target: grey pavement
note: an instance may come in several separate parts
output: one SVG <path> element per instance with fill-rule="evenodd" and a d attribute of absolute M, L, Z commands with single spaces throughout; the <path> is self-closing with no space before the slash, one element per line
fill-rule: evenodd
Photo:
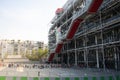
<path fill-rule="evenodd" d="M 83 68 L 78 69 L 68 68 L 50 68 L 36 69 L 30 68 L 32 69 L 28 68 L 22 68 L 24 67 L 14 68 L 3 67 L 1 68 L 0 69 L 0 75 L 3 76 L 20 76 L 35 77 L 67 77 L 65 76 L 70 77 L 77 77 L 92 76 L 107 76 L 112 75 L 112 76 L 116 75 L 120 75 L 120 71 L 110 70 L 106 70 L 106 71 L 98 69 L 94 69 L 88 68 L 89 69 Z"/>

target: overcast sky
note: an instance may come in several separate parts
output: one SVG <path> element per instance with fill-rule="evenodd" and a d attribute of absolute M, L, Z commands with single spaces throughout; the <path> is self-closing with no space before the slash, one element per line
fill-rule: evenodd
<path fill-rule="evenodd" d="M 48 29 L 50 28 L 49 24 L 51 20 L 55 15 L 55 10 L 63 6 L 67 0 L 0 0 L 0 39 L 14 39 L 19 40 L 17 39 L 26 40 L 43 41 L 46 43 L 48 42 Z"/>

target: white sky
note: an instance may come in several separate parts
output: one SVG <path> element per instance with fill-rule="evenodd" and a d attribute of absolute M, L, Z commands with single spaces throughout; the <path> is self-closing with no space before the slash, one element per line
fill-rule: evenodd
<path fill-rule="evenodd" d="M 52 19 L 55 15 L 55 10 L 63 6 L 67 0 L 0 0 L 0 39 L 14 39 L 19 40 L 17 39 L 26 40 L 43 41 L 46 43 L 48 42 L 48 31 L 50 27 L 48 24 L 49 24 Z"/>

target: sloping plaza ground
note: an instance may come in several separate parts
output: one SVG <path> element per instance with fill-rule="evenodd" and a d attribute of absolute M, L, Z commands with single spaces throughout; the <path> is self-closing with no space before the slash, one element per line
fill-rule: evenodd
<path fill-rule="evenodd" d="M 75 69 L 71 68 L 44 68 L 40 69 L 36 68 L 38 69 L 34 68 L 25 68 L 21 67 L 15 68 L 1 67 L 0 70 L 0 80 L 61 80 L 59 79 L 64 80 L 120 80 L 120 71 L 110 70 L 106 70 L 106 71 L 98 69 L 92 69 L 88 68 L 88 69 L 83 68 L 79 69 L 75 68 L 77 69 L 73 68 Z"/>

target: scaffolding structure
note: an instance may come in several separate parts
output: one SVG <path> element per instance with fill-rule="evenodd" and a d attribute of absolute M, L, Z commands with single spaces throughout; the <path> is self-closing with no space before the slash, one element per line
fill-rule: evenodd
<path fill-rule="evenodd" d="M 48 61 L 53 62 L 58 62 L 62 64 L 65 64 L 69 66 L 76 66 L 90 68 L 96 68 L 111 69 L 120 70 L 120 8 L 120 0 L 103 0 L 105 1 L 99 0 L 68 0 L 65 5 L 64 5 L 62 10 L 65 10 L 61 13 L 56 15 L 51 22 L 53 24 L 49 31 L 49 51 L 50 55 Z M 93 10 L 92 9 L 91 5 L 98 1 L 100 1 L 102 2 L 100 6 L 97 11 Z M 77 27 L 73 27 L 71 29 L 71 25 L 73 25 L 77 26 L 78 24 L 78 29 Z M 56 35 L 58 32 L 58 28 L 60 32 L 58 33 L 61 35 Z M 90 8 L 85 6 L 89 6 L 90 4 Z M 53 55 L 51 59 L 51 54 Z M 98 5 L 100 4 L 95 3 Z M 76 30 L 76 31 L 73 30 L 77 29 Z"/>

